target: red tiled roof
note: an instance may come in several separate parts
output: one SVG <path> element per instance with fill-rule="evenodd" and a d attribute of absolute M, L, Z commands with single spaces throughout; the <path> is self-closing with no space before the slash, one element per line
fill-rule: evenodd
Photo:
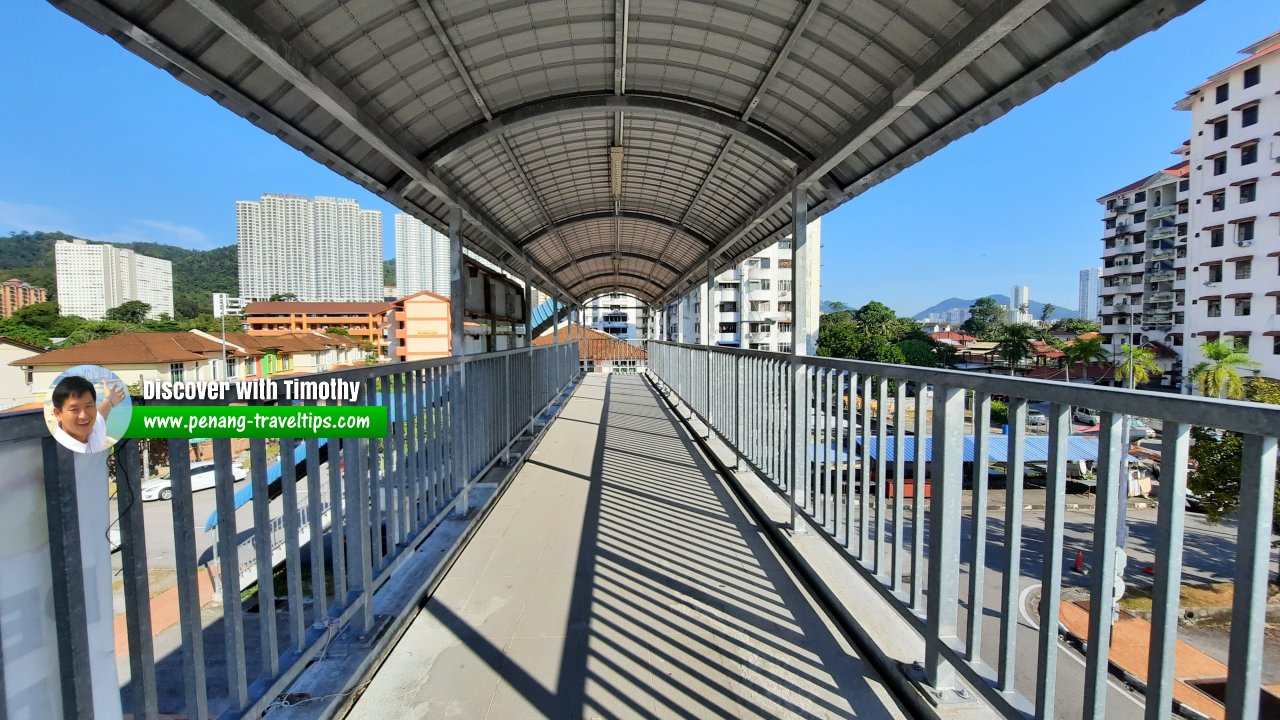
<path fill-rule="evenodd" d="M 579 354 L 580 359 L 599 360 L 607 360 L 630 359 L 643 360 L 647 358 L 647 354 L 644 350 L 603 332 L 577 325 L 569 325 L 566 333 L 563 328 L 560 337 L 561 342 L 568 340 L 580 341 Z M 554 334 L 550 330 L 532 341 L 534 346 L 548 346 L 554 343 Z"/>
<path fill-rule="evenodd" d="M 198 361 L 221 351 L 222 345 L 190 332 L 160 332 L 156 333 L 136 332 L 120 334 L 67 348 L 48 351 L 42 354 L 16 360 L 9 364 L 15 366 L 73 366 L 83 364 L 148 364 L 170 362 Z"/>
<path fill-rule="evenodd" d="M 0 344 L 8 344 L 21 349 L 37 353 L 45 352 L 43 348 L 11 338 L 4 336 L 0 336 Z"/>
<path fill-rule="evenodd" d="M 961 333 L 946 331 L 948 332 L 940 332 L 930 333 L 929 337 L 935 340 L 943 341 L 970 342 L 978 341 L 976 337 Z"/>
<path fill-rule="evenodd" d="M 1112 377 L 1114 366 L 1110 363 L 1090 363 L 1086 365 L 1082 363 L 1074 363 L 1070 369 L 1070 378 L 1073 380 L 1086 378 L 1096 380 Z M 1067 380 L 1067 373 L 1065 368 L 1048 366 L 1041 366 L 1033 369 L 1026 373 L 1025 377 L 1032 379 L 1051 380 Z"/>

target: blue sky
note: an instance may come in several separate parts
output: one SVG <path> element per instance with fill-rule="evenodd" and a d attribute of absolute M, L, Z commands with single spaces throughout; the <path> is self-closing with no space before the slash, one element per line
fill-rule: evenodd
<path fill-rule="evenodd" d="M 908 315 L 945 298 L 1008 292 L 1013 284 L 1029 284 L 1033 299 L 1075 308 L 1078 270 L 1100 262 L 1101 213 L 1095 198 L 1177 161 L 1171 153 L 1189 134 L 1189 115 L 1170 109 L 1186 90 L 1238 59 L 1236 51 L 1280 28 L 1280 4 L 1272 0 L 1211 0 L 1105 58 L 1078 75 L 824 217 L 822 298 L 859 305 L 875 298 Z M 354 197 L 364 206 L 392 213 L 391 205 L 328 170 L 40 0 L 6 0 L 0 8 L 0 233 L 21 230 L 60 230 L 101 241 L 153 241 L 204 249 L 234 243 L 234 201 L 273 192 Z M 385 254 L 394 253 L 390 214 L 384 216 Z"/>

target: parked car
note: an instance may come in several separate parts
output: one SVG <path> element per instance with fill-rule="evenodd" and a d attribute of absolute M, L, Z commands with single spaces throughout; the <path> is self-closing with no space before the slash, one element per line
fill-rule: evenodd
<path fill-rule="evenodd" d="M 1091 409 L 1079 407 L 1074 407 L 1072 413 L 1072 417 L 1075 422 L 1092 425 L 1096 425 L 1100 423 L 1100 417 L 1098 413 Z"/>
<path fill-rule="evenodd" d="M 1129 442 L 1135 442 L 1138 440 L 1150 438 L 1156 434 L 1154 430 L 1139 418 L 1131 417 L 1129 420 Z"/>
<path fill-rule="evenodd" d="M 168 500 L 172 499 L 171 477 L 164 477 L 147 481 L 140 486 L 143 501 Z M 215 471 L 213 462 L 208 462 L 191 465 L 191 486 L 193 491 L 198 491 L 213 488 L 215 484 Z M 243 466 L 238 463 L 231 463 L 231 474 L 236 482 L 244 480 L 247 476 L 247 472 Z"/>
<path fill-rule="evenodd" d="M 1040 410 L 1032 409 L 1027 411 L 1026 420 L 1027 427 L 1047 427 L 1049 422 L 1046 414 Z"/>

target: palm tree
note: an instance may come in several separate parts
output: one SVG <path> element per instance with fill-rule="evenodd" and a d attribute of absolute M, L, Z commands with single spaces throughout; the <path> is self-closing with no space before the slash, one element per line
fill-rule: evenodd
<path fill-rule="evenodd" d="M 1092 362 L 1107 360 L 1108 356 L 1103 346 L 1101 337 L 1097 336 L 1085 339 L 1077 338 L 1061 348 L 1063 353 L 1066 371 L 1066 382 L 1070 383 L 1070 367 L 1076 363 L 1088 364 Z"/>
<path fill-rule="evenodd" d="M 1194 366 L 1190 372 L 1190 378 L 1192 382 L 1199 385 L 1204 396 L 1216 396 L 1222 398 L 1242 399 L 1244 395 L 1244 385 L 1238 370 L 1258 368 L 1260 364 L 1250 360 L 1247 353 L 1242 351 L 1231 341 L 1220 339 L 1206 342 L 1200 346 L 1201 354 L 1207 359 Z"/>
<path fill-rule="evenodd" d="M 1040 319 L 1042 323 L 1047 323 L 1057 308 L 1051 303 L 1045 303 L 1042 309 L 1042 313 Z"/>
<path fill-rule="evenodd" d="M 1120 361 L 1114 369 L 1114 378 L 1122 383 L 1129 381 L 1134 387 L 1148 383 L 1153 375 L 1158 375 L 1162 372 L 1156 362 L 1153 351 L 1146 347 L 1135 347 L 1126 342 L 1120 349 Z"/>
<path fill-rule="evenodd" d="M 997 338 L 997 348 L 1009 364 L 1011 376 L 1017 364 L 1031 354 L 1031 341 L 1037 336 L 1037 328 L 1027 323 L 1014 323 L 1003 326 Z"/>

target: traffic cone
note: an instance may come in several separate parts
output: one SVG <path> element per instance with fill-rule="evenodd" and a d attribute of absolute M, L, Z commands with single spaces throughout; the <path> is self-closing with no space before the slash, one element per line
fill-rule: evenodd
<path fill-rule="evenodd" d="M 1076 559 L 1073 566 L 1073 571 L 1077 573 L 1084 573 L 1084 556 L 1083 551 L 1078 549 Z"/>

